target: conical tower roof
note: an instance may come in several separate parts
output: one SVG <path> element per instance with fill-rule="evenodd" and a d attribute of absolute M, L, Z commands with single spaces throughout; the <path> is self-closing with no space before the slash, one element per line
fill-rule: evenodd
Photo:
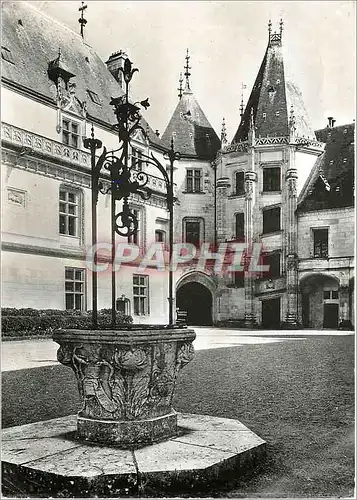
<path fill-rule="evenodd" d="M 254 118 L 256 137 L 289 136 L 289 119 L 292 109 L 295 118 L 296 136 L 315 139 L 315 135 L 302 99 L 300 90 L 287 74 L 284 65 L 282 41 L 283 24 L 281 20 L 279 33 L 271 33 L 271 25 L 269 21 L 269 39 L 267 49 L 239 126 L 232 142 L 235 143 L 247 140 L 252 107 Z"/>
<path fill-rule="evenodd" d="M 178 151 L 183 157 L 187 157 L 205 159 L 213 159 L 220 147 L 220 141 L 216 133 L 206 117 L 190 88 L 188 68 L 187 64 L 185 73 L 186 79 L 186 84 L 184 89 L 180 88 L 179 101 L 168 125 L 162 137 L 163 143 L 169 148 L 171 144 L 171 138 L 174 138 L 175 151 Z"/>

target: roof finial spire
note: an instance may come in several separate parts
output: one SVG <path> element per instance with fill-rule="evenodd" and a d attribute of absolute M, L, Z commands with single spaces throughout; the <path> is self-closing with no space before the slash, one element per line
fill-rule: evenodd
<path fill-rule="evenodd" d="M 179 92 L 178 96 L 180 100 L 182 97 L 183 89 L 182 85 L 183 81 L 182 72 L 180 72 L 179 84 L 179 88 L 177 89 Z"/>
<path fill-rule="evenodd" d="M 255 130 L 254 115 L 254 111 L 253 107 L 251 107 L 250 112 L 249 130 L 248 135 L 248 141 L 251 143 L 249 144 L 253 144 L 255 139 Z"/>
<path fill-rule="evenodd" d="M 223 147 L 227 142 L 227 137 L 226 128 L 225 119 L 224 116 L 222 121 L 221 138 L 221 147 Z"/>
<path fill-rule="evenodd" d="M 294 108 L 292 104 L 290 109 L 289 124 L 289 129 L 290 139 L 292 143 L 295 137 L 296 125 L 296 121 L 295 117 Z"/>
<path fill-rule="evenodd" d="M 191 74 L 189 71 L 191 68 L 189 65 L 190 56 L 189 55 L 189 51 L 187 47 L 186 57 L 185 55 L 186 62 L 185 71 L 185 73 L 184 74 L 186 78 L 186 88 L 189 89 L 190 89 L 189 78 Z"/>
<path fill-rule="evenodd" d="M 240 117 L 242 117 L 244 112 L 244 105 L 243 94 L 243 90 L 246 89 L 246 85 L 242 83 L 241 96 L 240 113 Z"/>
<path fill-rule="evenodd" d="M 279 25 L 280 27 L 280 36 L 282 37 L 283 30 L 284 28 L 284 24 L 282 19 L 281 17 Z"/>
<path fill-rule="evenodd" d="M 268 27 L 269 41 L 270 39 L 270 38 L 272 30 L 272 23 L 270 18 L 268 23 Z"/>
<path fill-rule="evenodd" d="M 87 5 L 84 4 L 84 1 L 80 2 L 82 3 L 81 7 L 78 9 L 81 13 L 81 17 L 78 20 L 78 21 L 80 25 L 80 33 L 83 39 L 84 39 L 84 28 L 87 22 L 87 21 L 84 17 L 84 10 L 87 9 Z"/>

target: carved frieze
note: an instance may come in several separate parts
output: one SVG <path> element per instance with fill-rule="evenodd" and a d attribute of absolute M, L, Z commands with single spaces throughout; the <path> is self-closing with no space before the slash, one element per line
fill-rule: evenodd
<path fill-rule="evenodd" d="M 82 401 L 82 408 L 78 414 L 82 417 L 93 419 L 116 420 L 134 420 L 157 417 L 170 413 L 176 380 L 179 372 L 184 366 L 192 360 L 194 353 L 192 342 L 182 342 L 160 342 L 129 346 L 105 345 L 98 343 L 91 343 L 61 342 L 57 354 L 57 358 L 60 363 L 71 367 L 76 375 L 79 391 Z"/>

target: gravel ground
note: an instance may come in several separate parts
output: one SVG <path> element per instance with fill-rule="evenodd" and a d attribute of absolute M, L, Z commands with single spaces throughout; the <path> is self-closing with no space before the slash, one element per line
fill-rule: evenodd
<path fill-rule="evenodd" d="M 202 351 L 197 352 L 195 358 L 181 373 L 174 404 L 176 410 L 238 419 L 268 442 L 268 457 L 265 463 L 245 478 L 226 485 L 218 491 L 192 492 L 192 496 L 257 497 L 296 497 L 353 496 L 354 481 L 354 337 L 325 337 L 308 338 L 295 342 L 249 345 Z M 76 383 L 71 370 L 61 366 L 48 366 L 43 368 L 5 372 L 2 377 L 2 418 L 4 427 L 48 419 L 75 413 L 79 407 Z"/>

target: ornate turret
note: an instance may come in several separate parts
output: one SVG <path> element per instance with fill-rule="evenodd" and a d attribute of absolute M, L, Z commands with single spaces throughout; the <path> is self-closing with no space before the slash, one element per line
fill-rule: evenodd
<path fill-rule="evenodd" d="M 249 131 L 251 111 L 253 108 L 256 137 L 281 136 L 289 136 L 290 132 L 289 120 L 291 105 L 294 109 L 295 123 L 295 132 L 297 137 L 308 137 L 315 140 L 315 135 L 309 121 L 308 115 L 302 100 L 301 93 L 295 84 L 288 79 L 284 66 L 282 41 L 283 33 L 283 23 L 281 19 L 278 32 L 272 32 L 272 25 L 270 20 L 268 26 L 268 44 L 265 55 L 245 109 L 241 117 L 241 122 L 232 142 L 235 143 L 247 140 Z"/>
<path fill-rule="evenodd" d="M 183 156 L 194 158 L 213 159 L 220 147 L 220 141 L 216 133 L 206 117 L 191 90 L 190 85 L 190 76 L 191 76 L 189 63 L 190 57 L 187 49 L 184 75 L 185 79 L 185 87 L 182 89 L 182 77 L 180 77 L 179 96 L 179 101 L 170 121 L 162 137 L 163 143 L 170 148 L 171 138 L 174 138 L 175 148 Z"/>

